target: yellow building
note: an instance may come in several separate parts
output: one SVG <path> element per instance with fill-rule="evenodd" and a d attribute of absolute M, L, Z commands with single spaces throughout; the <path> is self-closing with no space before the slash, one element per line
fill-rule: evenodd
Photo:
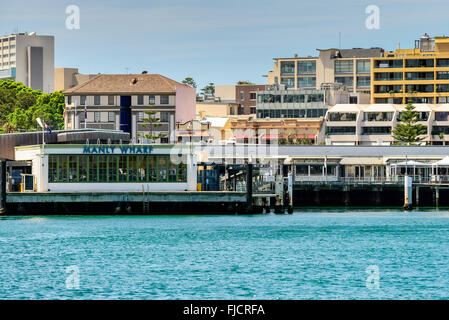
<path fill-rule="evenodd" d="M 398 49 L 393 52 L 386 52 L 382 58 L 372 58 L 371 73 L 371 103 L 385 103 L 404 104 L 410 101 L 413 103 L 419 103 L 440 104 L 449 103 L 449 37 L 438 37 L 432 38 L 425 34 L 419 39 L 415 41 L 415 49 Z"/>

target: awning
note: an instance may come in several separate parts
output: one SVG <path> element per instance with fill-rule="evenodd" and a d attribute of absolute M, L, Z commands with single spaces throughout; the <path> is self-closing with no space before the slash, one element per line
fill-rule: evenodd
<path fill-rule="evenodd" d="M 404 166 L 411 167 L 427 167 L 431 165 L 432 164 L 419 162 L 416 161 L 411 160 L 402 162 L 398 163 L 395 163 L 391 165 L 394 166 L 399 166 L 406 167 Z"/>
<path fill-rule="evenodd" d="M 346 157 L 348 158 L 344 158 L 340 161 L 340 165 L 384 165 L 383 158 L 375 157 Z"/>
<path fill-rule="evenodd" d="M 449 157 L 447 157 L 443 158 L 443 159 L 432 164 L 432 165 L 439 166 L 449 166 Z"/>
<path fill-rule="evenodd" d="M 261 136 L 261 139 L 266 140 L 275 140 L 279 139 L 279 136 L 277 135 L 265 135 Z"/>

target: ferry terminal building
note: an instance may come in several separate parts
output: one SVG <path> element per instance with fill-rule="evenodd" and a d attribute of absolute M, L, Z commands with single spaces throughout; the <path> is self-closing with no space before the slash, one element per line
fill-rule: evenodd
<path fill-rule="evenodd" d="M 142 187 L 147 191 L 192 191 L 196 190 L 197 177 L 195 156 L 188 149 L 171 145 L 120 145 L 116 144 L 106 145 L 102 144 L 94 145 L 71 144 L 65 145 L 49 144 L 51 145 L 44 145 L 20 146 L 15 148 L 15 158 L 19 161 L 32 161 L 32 172 L 35 184 L 33 189 L 38 192 L 129 191 L 142 191 Z"/>

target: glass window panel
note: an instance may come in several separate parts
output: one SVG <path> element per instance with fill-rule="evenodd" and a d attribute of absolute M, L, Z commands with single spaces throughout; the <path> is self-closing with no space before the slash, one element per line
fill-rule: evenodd
<path fill-rule="evenodd" d="M 88 156 L 82 155 L 80 155 L 79 158 L 79 181 L 81 182 L 85 182 L 87 181 L 88 167 Z"/>
<path fill-rule="evenodd" d="M 88 156 L 89 162 L 89 182 L 98 182 L 98 167 L 97 160 L 98 160 L 97 156 L 96 156 L 90 155 L 92 156 Z"/>
<path fill-rule="evenodd" d="M 167 156 L 158 156 L 158 180 L 159 182 L 163 182 L 167 181 L 167 167 L 168 165 Z"/>
<path fill-rule="evenodd" d="M 118 171 L 119 181 L 122 182 L 126 182 L 127 180 L 128 169 L 127 168 L 127 156 L 122 155 L 120 156 L 119 157 L 119 166 Z"/>

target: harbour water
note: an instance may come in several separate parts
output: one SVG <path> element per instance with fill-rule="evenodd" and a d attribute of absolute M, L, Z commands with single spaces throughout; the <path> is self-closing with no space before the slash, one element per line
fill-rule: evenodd
<path fill-rule="evenodd" d="M 343 209 L 321 209 L 296 210 L 293 215 L 215 216 L 98 216 L 0 217 L 0 299 L 449 299 L 449 214 L 446 210 L 405 212 L 399 210 Z M 373 281 L 372 270 L 378 270 Z"/>

